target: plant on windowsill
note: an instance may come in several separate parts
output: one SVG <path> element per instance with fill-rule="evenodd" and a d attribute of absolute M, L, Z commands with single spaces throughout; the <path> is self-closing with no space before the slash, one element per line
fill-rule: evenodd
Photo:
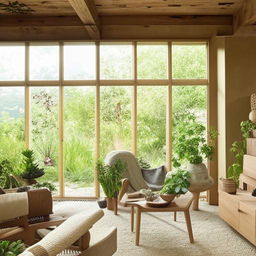
<path fill-rule="evenodd" d="M 190 180 L 191 174 L 189 171 L 180 169 L 176 169 L 175 171 L 172 171 L 167 174 L 165 180 L 164 185 L 160 192 L 160 195 L 162 199 L 168 202 L 171 202 L 177 195 L 184 194 L 187 192 L 190 185 Z"/>
<path fill-rule="evenodd" d="M 115 206 L 114 205 L 116 201 L 118 193 L 121 187 L 121 181 L 123 174 L 126 169 L 126 164 L 124 164 L 121 160 L 117 160 L 113 165 L 107 165 L 103 163 L 103 162 L 99 160 L 96 165 L 97 173 L 98 180 L 105 194 L 107 201 L 107 207 L 109 210 L 113 210 Z"/>
<path fill-rule="evenodd" d="M 44 175 L 45 173 L 43 168 L 39 168 L 39 164 L 36 164 L 33 150 L 27 149 L 22 152 L 23 157 L 24 155 L 23 166 L 23 171 L 21 175 L 22 178 L 25 179 L 28 184 L 31 185 L 36 183 L 36 181 L 35 179 L 40 177 Z"/>

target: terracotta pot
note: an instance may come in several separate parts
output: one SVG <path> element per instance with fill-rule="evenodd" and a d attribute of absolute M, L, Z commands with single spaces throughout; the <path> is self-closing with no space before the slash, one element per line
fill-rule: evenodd
<path fill-rule="evenodd" d="M 112 197 L 113 198 L 106 198 L 107 204 L 107 209 L 110 210 L 114 210 L 115 208 L 116 198 Z"/>
<path fill-rule="evenodd" d="M 176 194 L 160 194 L 160 196 L 164 201 L 169 202 L 169 203 L 173 201 L 176 196 Z"/>
<path fill-rule="evenodd" d="M 234 180 L 229 178 L 224 179 L 223 177 L 221 180 L 220 178 L 221 183 L 220 181 L 221 185 L 221 190 L 230 194 L 236 194 L 236 184 Z"/>

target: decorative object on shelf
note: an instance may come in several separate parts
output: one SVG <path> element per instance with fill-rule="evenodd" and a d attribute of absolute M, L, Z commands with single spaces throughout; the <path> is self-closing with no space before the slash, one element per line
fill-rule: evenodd
<path fill-rule="evenodd" d="M 221 184 L 221 190 L 230 194 L 236 194 L 237 187 L 236 185 L 236 181 L 235 183 L 234 179 L 230 178 L 220 178 Z"/>
<path fill-rule="evenodd" d="M 256 123 L 256 94 L 252 94 L 251 97 L 251 112 L 249 114 L 249 120 L 253 122 L 254 123 Z"/>
<path fill-rule="evenodd" d="M 23 156 L 24 156 L 23 165 L 24 170 L 22 174 L 21 175 L 22 178 L 26 180 L 26 182 L 30 185 L 37 183 L 35 179 L 40 177 L 44 175 L 45 173 L 43 168 L 39 168 L 39 166 L 35 161 L 34 153 L 33 150 L 27 149 L 22 152 Z"/>
<path fill-rule="evenodd" d="M 255 188 L 252 192 L 252 196 L 256 197 L 256 190 Z"/>
<path fill-rule="evenodd" d="M 200 192 L 210 189 L 213 184 L 213 179 L 209 176 L 207 168 L 203 162 L 204 159 L 208 159 L 211 160 L 214 152 L 214 146 L 218 133 L 216 130 L 210 130 L 208 136 L 209 134 L 209 140 L 207 143 L 206 136 L 206 129 L 204 125 L 200 123 L 195 119 L 187 120 L 186 126 L 182 128 L 178 137 L 175 142 L 175 154 L 173 158 L 173 167 L 179 167 L 188 162 L 187 170 L 191 173 L 190 185 L 189 189 L 194 195 L 193 209 L 198 211 L 198 205 Z"/>
<path fill-rule="evenodd" d="M 96 168 L 98 173 L 98 180 L 101 185 L 104 192 L 106 196 L 107 204 L 107 208 L 110 210 L 114 210 L 116 215 L 117 213 L 117 199 L 118 193 L 121 187 L 121 181 L 123 174 L 126 169 L 126 164 L 124 164 L 121 160 L 117 160 L 114 164 L 110 165 L 103 164 L 102 161 L 98 160 Z"/>
<path fill-rule="evenodd" d="M 10 13 L 19 14 L 28 14 L 36 11 L 34 10 L 25 4 L 24 3 L 20 3 L 17 1 L 11 2 L 11 0 L 8 4 L 0 3 L 0 10 L 2 10 Z"/>
<path fill-rule="evenodd" d="M 256 110 L 256 93 L 255 93 L 251 95 L 251 110 Z"/>
<path fill-rule="evenodd" d="M 249 120 L 254 123 L 256 123 L 256 110 L 252 110 L 249 114 Z"/>
<path fill-rule="evenodd" d="M 176 196 L 181 194 L 185 194 L 190 186 L 190 182 L 191 174 L 189 171 L 178 169 L 176 170 L 168 173 L 166 176 L 163 188 L 160 192 L 160 197 L 164 200 L 170 203 L 172 201 L 173 201 Z"/>

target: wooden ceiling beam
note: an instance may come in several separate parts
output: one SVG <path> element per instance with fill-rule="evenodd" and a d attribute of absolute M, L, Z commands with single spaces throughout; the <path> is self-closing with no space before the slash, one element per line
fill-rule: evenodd
<path fill-rule="evenodd" d="M 84 26 L 91 38 L 92 39 L 100 39 L 100 23 L 97 12 L 96 7 L 93 1 L 94 0 L 68 0 L 70 4 L 73 8 L 84 25 Z"/>
<path fill-rule="evenodd" d="M 50 27 L 55 26 L 53 27 L 63 26 L 67 27 L 74 26 L 84 26 L 82 22 L 78 16 L 28 16 L 22 15 L 24 16 L 16 16 L 7 15 L 3 16 L 0 16 L 0 27 Z"/>
<path fill-rule="evenodd" d="M 252 34 L 256 35 L 256 0 L 244 0 L 242 5 L 238 12 L 234 17 L 234 29 L 235 35 L 252 35 Z"/>
<path fill-rule="evenodd" d="M 142 15 L 121 15 L 119 16 L 100 16 L 100 19 L 102 26 L 111 25 L 141 25 L 145 26 L 156 25 L 233 25 L 233 16 L 229 15 L 171 15 Z"/>

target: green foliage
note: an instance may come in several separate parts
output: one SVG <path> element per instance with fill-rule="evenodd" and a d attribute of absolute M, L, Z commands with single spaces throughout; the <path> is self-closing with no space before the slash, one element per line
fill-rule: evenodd
<path fill-rule="evenodd" d="M 246 139 L 251 136 L 250 135 L 252 130 L 256 129 L 256 124 L 251 122 L 250 120 L 246 120 L 241 122 L 240 126 L 243 139 L 242 141 L 234 141 L 230 149 L 234 156 L 234 162 L 228 169 L 228 177 L 233 179 L 236 183 L 238 186 L 239 181 L 239 177 L 240 175 L 243 171 L 243 157 L 245 153 L 246 155 Z"/>
<path fill-rule="evenodd" d="M 210 131 L 209 134 L 210 139 L 208 144 L 206 138 L 206 129 L 204 125 L 197 121 L 195 116 L 192 114 L 186 116 L 186 119 L 181 122 L 177 124 L 178 131 L 177 136 L 174 141 L 175 149 L 175 153 L 173 159 L 173 163 L 174 167 L 180 167 L 182 162 L 186 161 L 192 164 L 198 164 L 202 163 L 205 158 L 211 159 L 214 152 L 214 148 L 213 144 L 218 134 L 216 131 Z"/>
<path fill-rule="evenodd" d="M 141 157 L 138 157 L 137 160 L 139 164 L 140 167 L 146 169 L 150 169 L 151 168 L 151 164 L 149 163 L 150 162 Z"/>
<path fill-rule="evenodd" d="M 165 194 L 184 194 L 187 192 L 190 185 L 190 184 L 189 180 L 191 176 L 190 172 L 181 169 L 177 169 L 177 170 L 169 172 L 166 177 L 163 188 L 162 189 L 160 192 L 160 193 Z"/>
<path fill-rule="evenodd" d="M 57 191 L 57 189 L 55 185 L 53 183 L 49 182 L 39 182 L 33 185 L 34 188 L 47 188 L 51 191 Z"/>
<path fill-rule="evenodd" d="M 0 256 L 16 256 L 20 254 L 25 250 L 25 246 L 23 242 L 20 240 L 14 242 L 12 241 L 3 240 L 1 241 L 0 242 Z"/>
<path fill-rule="evenodd" d="M 13 168 L 10 161 L 9 161 L 5 159 L 0 162 L 0 187 L 5 188 L 3 189 L 15 188 L 19 186 L 19 182 L 16 179 L 12 174 L 13 172 Z"/>
<path fill-rule="evenodd" d="M 116 196 L 118 192 L 121 187 L 121 182 L 122 176 L 124 172 L 126 169 L 126 164 L 124 164 L 121 160 L 117 160 L 113 165 L 106 165 L 101 162 L 103 161 L 98 161 L 97 164 L 96 168 L 98 172 L 98 180 L 101 185 L 104 192 L 106 196 L 110 198 Z"/>
<path fill-rule="evenodd" d="M 36 162 L 35 164 L 35 159 L 33 150 L 27 149 L 22 152 L 23 157 L 24 155 L 23 166 L 24 170 L 22 174 L 21 175 L 22 178 L 27 179 L 33 179 L 38 178 L 44 175 L 44 171 L 41 167 L 40 169 L 39 166 Z"/>
<path fill-rule="evenodd" d="M 255 130 L 256 128 L 256 123 L 251 122 L 253 121 L 247 120 L 246 121 L 242 121 L 240 125 L 241 131 L 243 138 L 247 139 L 248 138 L 250 137 L 252 130 Z"/>

